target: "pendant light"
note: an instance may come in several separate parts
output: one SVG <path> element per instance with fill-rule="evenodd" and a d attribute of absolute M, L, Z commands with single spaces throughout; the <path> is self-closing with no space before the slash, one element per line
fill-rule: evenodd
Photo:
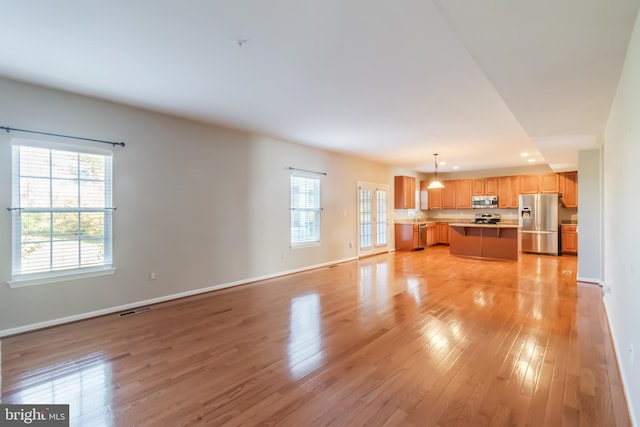
<path fill-rule="evenodd" d="M 435 166 L 434 177 L 432 181 L 430 183 L 427 188 L 430 189 L 439 189 L 444 188 L 444 186 L 442 182 L 438 179 L 437 174 L 438 166 L 437 159 L 438 153 L 433 154 L 434 158 L 434 162 Z"/>

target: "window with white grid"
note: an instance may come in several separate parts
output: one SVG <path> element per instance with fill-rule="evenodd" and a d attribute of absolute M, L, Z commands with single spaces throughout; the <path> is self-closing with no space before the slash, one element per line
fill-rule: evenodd
<path fill-rule="evenodd" d="M 12 145 L 12 276 L 15 281 L 56 277 L 112 268 L 112 156 L 110 151 L 71 146 L 64 146 L 35 142 L 21 143 Z"/>
<path fill-rule="evenodd" d="M 295 174 L 292 174 L 290 179 L 291 201 L 290 212 L 291 210 L 291 247 L 313 244 L 320 243 L 320 215 L 321 211 L 320 202 L 320 181 L 318 178 Z"/>

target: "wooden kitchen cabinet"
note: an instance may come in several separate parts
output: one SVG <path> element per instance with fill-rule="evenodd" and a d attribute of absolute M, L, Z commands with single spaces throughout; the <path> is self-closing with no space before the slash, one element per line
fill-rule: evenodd
<path fill-rule="evenodd" d="M 421 182 L 421 194 L 426 191 L 428 202 L 424 208 L 422 203 L 421 209 L 472 209 L 472 196 L 479 195 L 498 196 L 498 208 L 514 209 L 518 208 L 519 194 L 553 193 L 563 193 L 563 202 L 566 207 L 577 207 L 577 172 L 568 172 L 564 174 L 551 173 L 547 174 L 494 177 L 452 180 L 444 181 L 444 188 L 437 190 L 426 190 L 427 181 L 423 183 L 426 189 L 422 189 L 423 182 Z"/>
<path fill-rule="evenodd" d="M 426 246 L 430 246 L 434 245 L 438 243 L 438 233 L 437 224 L 435 223 L 429 223 L 427 226 L 426 231 L 427 235 L 426 236 Z"/>
<path fill-rule="evenodd" d="M 456 209 L 471 209 L 472 207 L 471 201 L 472 189 L 472 181 L 469 179 L 462 179 L 456 181 Z"/>
<path fill-rule="evenodd" d="M 479 178 L 477 179 L 473 179 L 472 182 L 472 195 L 476 196 L 479 195 L 484 195 L 485 193 L 485 179 L 483 178 Z"/>
<path fill-rule="evenodd" d="M 394 206 L 395 209 L 415 209 L 416 205 L 415 202 L 416 180 L 414 177 L 402 176 L 395 176 L 394 181 L 394 191 L 395 195 Z"/>
<path fill-rule="evenodd" d="M 498 208 L 518 208 L 518 197 L 521 192 L 520 189 L 521 176 L 507 176 L 498 178 Z"/>
<path fill-rule="evenodd" d="M 446 209 L 467 208 L 471 208 L 470 193 L 469 196 L 469 201 L 467 205 L 461 206 L 458 205 L 459 196 L 459 181 L 446 181 L 442 184 L 446 186 L 442 189 L 428 189 L 428 181 L 420 181 L 420 209 Z M 465 181 L 469 181 L 469 186 L 462 185 L 463 192 L 471 191 L 469 180 L 462 180 Z"/>
<path fill-rule="evenodd" d="M 561 250 L 562 254 L 570 254 L 577 255 L 578 247 L 578 240 L 577 225 L 561 225 Z"/>
<path fill-rule="evenodd" d="M 443 181 L 444 187 L 442 190 L 442 209 L 456 209 L 457 189 L 457 181 L 454 180 L 450 181 Z"/>
<path fill-rule="evenodd" d="M 520 194 L 535 194 L 539 192 L 538 187 L 539 189 L 539 175 L 521 175 L 520 178 Z"/>
<path fill-rule="evenodd" d="M 498 193 L 498 178 L 496 177 L 492 177 L 490 178 L 484 178 L 484 195 L 497 195 Z"/>
<path fill-rule="evenodd" d="M 479 195 L 498 195 L 498 177 L 491 177 L 489 178 L 477 178 L 472 180 L 472 195 L 476 196 Z"/>
<path fill-rule="evenodd" d="M 444 187 L 441 192 L 442 209 L 471 209 L 472 180 L 468 179 L 463 179 L 459 180 L 443 181 Z"/>
<path fill-rule="evenodd" d="M 437 243 L 439 244 L 443 244 L 448 245 L 449 243 L 449 224 L 447 223 L 438 223 L 436 224 L 437 230 Z"/>
<path fill-rule="evenodd" d="M 418 224 L 395 224 L 395 244 L 396 250 L 400 251 L 405 250 L 414 250 L 419 248 L 419 228 Z"/>
<path fill-rule="evenodd" d="M 570 208 L 578 208 L 578 179 L 577 172 L 573 171 L 574 172 L 566 172 L 559 175 L 559 190 L 562 195 L 561 199 L 564 206 Z"/>
<path fill-rule="evenodd" d="M 558 182 L 559 184 L 558 174 L 554 173 L 539 175 L 539 193 L 559 193 L 559 187 Z"/>
<path fill-rule="evenodd" d="M 550 193 L 559 193 L 559 181 L 558 174 L 554 173 L 549 174 L 535 175 L 522 175 L 520 178 L 520 193 L 523 194 Z"/>
<path fill-rule="evenodd" d="M 428 209 L 442 209 L 442 189 L 427 189 L 428 196 L 428 203 L 427 205 Z M 428 182 L 425 182 L 426 186 L 428 186 Z"/>

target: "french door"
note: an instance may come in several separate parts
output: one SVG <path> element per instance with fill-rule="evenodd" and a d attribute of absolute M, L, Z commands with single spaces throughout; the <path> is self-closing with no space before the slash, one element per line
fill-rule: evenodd
<path fill-rule="evenodd" d="M 388 251 L 390 235 L 389 230 L 389 185 L 358 182 L 358 256 L 365 256 Z"/>

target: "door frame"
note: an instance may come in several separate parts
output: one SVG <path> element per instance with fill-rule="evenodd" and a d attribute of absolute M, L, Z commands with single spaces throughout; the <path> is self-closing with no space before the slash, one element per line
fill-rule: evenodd
<path fill-rule="evenodd" d="M 388 184 L 376 183 L 364 181 L 357 181 L 356 192 L 357 219 L 356 223 L 357 245 L 357 254 L 358 258 L 368 256 L 389 252 L 391 249 L 391 220 L 392 213 L 391 208 L 391 194 L 390 190 L 391 186 Z M 363 254 L 361 250 L 361 235 L 360 231 L 361 227 L 360 196 L 360 191 L 363 186 L 372 189 L 374 192 L 372 199 L 372 209 L 375 209 L 372 221 L 372 249 Z M 386 225 L 387 227 L 387 244 L 376 246 L 375 241 L 377 237 L 377 209 L 375 193 L 378 189 L 386 191 L 387 195 L 386 205 L 387 219 Z"/>

